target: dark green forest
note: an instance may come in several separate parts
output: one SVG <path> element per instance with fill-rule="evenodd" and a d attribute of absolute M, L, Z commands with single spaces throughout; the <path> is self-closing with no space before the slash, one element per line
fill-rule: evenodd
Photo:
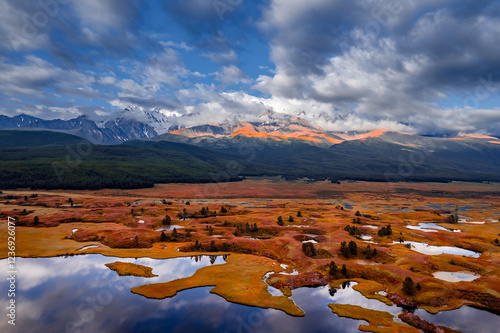
<path fill-rule="evenodd" d="M 209 148 L 180 143 L 169 142 L 135 141 L 116 146 L 105 146 L 93 145 L 83 139 L 67 134 L 42 131 L 19 135 L 0 131 L 0 189 L 28 188 L 37 189 L 91 189 L 114 188 L 126 189 L 152 187 L 156 183 L 199 183 L 237 181 L 250 176 L 280 176 L 288 180 L 302 178 L 318 180 L 417 181 L 500 181 L 500 147 L 479 143 L 467 146 L 445 140 L 430 152 L 386 142 L 376 138 L 368 140 L 346 142 L 326 148 L 299 142 L 284 144 L 271 144 L 261 141 L 244 149 L 237 146 L 229 146 L 222 148 Z"/>

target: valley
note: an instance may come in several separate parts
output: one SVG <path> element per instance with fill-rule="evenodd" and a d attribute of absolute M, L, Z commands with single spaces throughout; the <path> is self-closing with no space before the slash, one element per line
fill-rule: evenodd
<path fill-rule="evenodd" d="M 195 302 L 208 297 L 205 290 L 211 290 L 210 303 L 227 304 L 244 318 L 255 316 L 259 318 L 254 331 L 267 331 L 277 317 L 287 326 L 315 326 L 320 331 L 331 325 L 372 332 L 418 332 L 423 324 L 415 315 L 432 327 L 443 326 L 446 332 L 490 332 L 500 310 L 500 247 L 498 241 L 500 234 L 500 186 L 496 183 L 380 183 L 356 181 L 329 182 L 287 181 L 277 179 L 257 178 L 229 183 L 185 184 L 161 184 L 145 189 L 61 190 L 4 190 L 0 197 L 1 236 L 6 238 L 7 216 L 16 218 L 16 252 L 21 270 L 25 261 L 35 266 L 41 260 L 65 260 L 65 267 L 71 267 L 71 262 L 85 260 L 98 276 L 106 276 L 122 286 L 122 290 L 113 292 L 114 298 L 123 299 L 126 292 L 128 302 L 137 302 L 152 310 L 152 305 L 188 297 Z M 24 269 L 25 292 L 35 304 L 41 305 L 52 294 L 46 290 L 41 296 L 33 293 L 46 281 Z M 174 272 L 185 271 L 174 261 L 182 259 L 205 263 L 177 276 Z M 446 313 L 464 316 L 477 323 L 474 327 L 458 320 L 450 320 Z M 225 317 L 222 325 L 231 330 L 237 329 L 241 323 Z M 68 270 L 78 281 L 84 272 Z M 0 243 L 1 253 L 7 253 L 6 242 Z M 171 270 L 161 269 L 162 264 L 172 263 Z M 374 322 L 371 311 L 377 311 L 378 321 Z M 318 314 L 327 319 L 314 322 Z M 59 283 L 57 277 L 51 277 L 51 283 Z M 82 290 L 89 288 L 82 279 Z M 450 222 L 455 214 L 458 224 Z M 116 315 L 105 310 L 109 318 Z M 121 330 L 118 325 L 108 331 Z M 182 318 L 197 321 L 184 314 Z M 29 325 L 28 317 L 21 321 Z M 202 314 L 200 320 L 209 320 Z"/>

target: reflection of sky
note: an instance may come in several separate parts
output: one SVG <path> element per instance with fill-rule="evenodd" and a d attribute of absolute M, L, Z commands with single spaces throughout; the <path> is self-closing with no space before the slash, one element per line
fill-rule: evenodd
<path fill-rule="evenodd" d="M 401 242 L 395 241 L 391 244 L 411 244 L 411 249 L 417 252 L 428 255 L 450 254 L 455 255 L 460 255 L 472 257 L 476 258 L 480 257 L 481 253 L 476 252 L 456 247 L 444 246 L 437 246 L 429 245 L 425 243 L 407 241 Z"/>
<path fill-rule="evenodd" d="M 489 333 L 498 332 L 498 328 L 500 321 L 500 317 L 486 311 L 479 310 L 468 306 L 463 306 L 459 309 L 450 311 L 442 311 L 435 315 L 429 313 L 421 309 L 416 310 L 415 314 L 419 316 L 423 319 L 432 322 L 436 324 L 445 326 L 467 333 Z"/>
<path fill-rule="evenodd" d="M 130 288 L 146 283 L 167 281 L 192 274 L 199 268 L 210 264 L 210 258 L 204 257 L 197 262 L 188 258 L 180 258 L 164 260 L 105 257 L 101 255 L 84 255 L 65 258 L 32 258 L 18 259 L 18 290 L 16 301 L 18 314 L 15 328 L 8 325 L 4 319 L 0 322 L 0 332 L 32 333 L 72 331 L 64 326 L 72 321 L 85 333 L 105 332 L 109 333 L 156 332 L 251 332 L 255 333 L 274 332 L 340 332 L 344 333 L 357 332 L 360 321 L 336 316 L 326 305 L 333 303 L 344 303 L 359 305 L 367 308 L 396 313 L 400 311 L 394 306 L 390 307 L 376 300 L 369 300 L 350 288 L 338 290 L 334 296 L 330 296 L 328 287 L 310 288 L 300 288 L 293 291 L 292 300 L 307 313 L 305 317 L 292 317 L 279 310 L 255 308 L 227 302 L 222 298 L 209 292 L 211 287 L 193 289 L 180 292 L 176 297 L 159 300 L 148 299 L 130 292 Z M 130 262 L 153 267 L 153 273 L 160 274 L 159 278 L 121 277 L 103 265 L 116 261 Z M 493 323 L 497 317 L 486 312 L 465 307 L 459 310 L 461 316 L 474 316 L 475 320 L 483 322 L 481 328 L 490 323 L 489 329 L 483 332 L 494 332 Z M 444 324 L 457 320 L 460 330 L 467 332 L 467 321 L 454 317 L 453 311 L 437 316 L 439 323 Z M 0 304 L 6 304 L 8 284 L 4 279 L 0 284 Z M 224 264 L 223 258 L 218 257 L 214 264 Z M 6 261 L 2 259 L 0 266 L 5 271 Z M 475 333 L 483 331 L 474 329 Z"/>

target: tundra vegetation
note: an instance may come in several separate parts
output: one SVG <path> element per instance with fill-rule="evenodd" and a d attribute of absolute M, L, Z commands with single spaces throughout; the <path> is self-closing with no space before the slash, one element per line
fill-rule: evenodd
<path fill-rule="evenodd" d="M 258 180 L 247 180 L 219 187 L 212 198 L 205 198 L 214 184 L 180 184 L 158 185 L 153 188 L 130 190 L 105 189 L 96 191 L 74 190 L 69 194 L 62 191 L 2 190 L 0 197 L 0 218 L 16 217 L 16 255 L 23 257 L 45 257 L 94 253 L 125 258 L 148 258 L 162 259 L 203 255 L 226 256 L 227 263 L 201 268 L 191 277 L 163 283 L 135 287 L 132 292 L 152 298 L 172 297 L 179 291 L 200 286 L 213 286 L 213 292 L 232 302 L 277 309 L 299 316 L 304 314 L 288 296 L 273 296 L 268 293 L 266 282 L 289 295 L 295 288 L 330 284 L 332 288 L 345 281 L 357 281 L 355 288 L 365 296 L 388 304 L 409 302 L 432 313 L 454 309 L 466 304 L 495 312 L 500 310 L 500 249 L 499 245 L 500 223 L 494 222 L 500 213 L 498 184 L 438 183 L 294 182 Z M 481 254 L 476 257 L 447 254 L 424 254 L 400 244 L 401 240 L 425 244 L 466 249 Z M 437 279 L 432 275 L 438 271 L 447 272 L 468 271 L 481 277 L 472 282 L 453 283 Z M 371 328 L 381 325 L 388 331 L 411 331 L 411 327 L 381 314 L 381 323 L 368 320 Z M 340 315 L 364 318 L 368 312 L 352 306 L 334 305 L 331 310 Z M 148 274 L 144 268 L 117 263 L 109 267 L 123 274 Z M 464 208 L 470 223 L 450 221 L 448 217 L 455 214 L 451 204 Z M 409 228 L 420 223 L 433 223 L 444 228 L 431 233 Z M 0 252 L 5 256 L 8 251 L 5 242 L 0 244 Z M 265 281 L 261 280 L 267 272 L 275 272 Z M 99 246 L 78 251 L 89 244 Z M 8 224 L 2 223 L 0 227 L 4 233 Z M 280 274 L 297 270 L 297 275 Z M 457 233 L 446 229 L 461 229 Z M 288 264 L 286 269 L 279 264 Z"/>

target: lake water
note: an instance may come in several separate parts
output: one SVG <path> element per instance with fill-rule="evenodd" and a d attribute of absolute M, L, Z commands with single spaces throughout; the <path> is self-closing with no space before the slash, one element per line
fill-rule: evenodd
<path fill-rule="evenodd" d="M 461 272 L 443 272 L 442 271 L 438 272 L 432 273 L 435 278 L 450 282 L 459 282 L 464 281 L 469 282 L 477 279 L 481 277 L 480 276 L 473 273 Z"/>
<path fill-rule="evenodd" d="M 172 231 L 174 229 L 180 229 L 185 228 L 184 226 L 176 225 L 171 225 L 169 226 L 160 228 L 155 230 L 156 231 Z"/>
<path fill-rule="evenodd" d="M 426 232 L 438 232 L 438 230 L 448 231 L 455 232 L 461 232 L 461 230 L 457 229 L 450 229 L 440 226 L 435 223 L 419 223 L 418 226 L 407 225 L 406 228 L 414 230 L 418 230 Z"/>
<path fill-rule="evenodd" d="M 411 249 L 417 252 L 428 255 L 437 255 L 447 253 L 445 254 L 460 255 L 467 256 L 476 258 L 480 257 L 481 253 L 476 252 L 456 247 L 444 246 L 434 246 L 423 243 L 407 241 L 403 242 L 394 241 L 392 244 L 411 244 Z"/>
<path fill-rule="evenodd" d="M 7 324 L 5 320 L 0 321 L 0 332 L 38 333 L 43 332 L 74 332 L 79 329 L 84 333 L 104 332 L 108 333 L 157 332 L 253 332 L 257 333 L 272 332 L 340 332 L 344 333 L 359 332 L 358 327 L 363 321 L 337 317 L 326 305 L 333 303 L 352 304 L 397 314 L 402 310 L 395 306 L 388 306 L 376 300 L 367 299 L 352 289 L 353 283 L 335 291 L 328 287 L 308 288 L 299 288 L 293 291 L 291 298 L 306 313 L 306 317 L 292 317 L 279 310 L 255 308 L 227 302 L 222 298 L 209 292 L 211 287 L 196 288 L 180 292 L 174 297 L 161 300 L 150 299 L 131 293 L 131 288 L 142 284 L 164 282 L 192 275 L 198 269 L 207 265 L 224 263 L 224 258 L 211 256 L 162 260 L 107 257 L 93 254 L 69 257 L 43 258 L 17 258 L 18 273 L 16 303 L 17 307 L 16 327 Z M 494 332 L 499 318 L 491 313 L 466 307 L 434 316 L 418 309 L 426 319 L 459 329 L 464 332 Z M 104 264 L 121 261 L 150 266 L 158 277 L 148 278 L 127 276 L 121 277 Z M 0 290 L 8 290 L 8 281 L 0 281 Z M 6 304 L 7 293 L 0 293 L 0 304 Z M 6 260 L 0 260 L 0 267 L 6 272 Z"/>

